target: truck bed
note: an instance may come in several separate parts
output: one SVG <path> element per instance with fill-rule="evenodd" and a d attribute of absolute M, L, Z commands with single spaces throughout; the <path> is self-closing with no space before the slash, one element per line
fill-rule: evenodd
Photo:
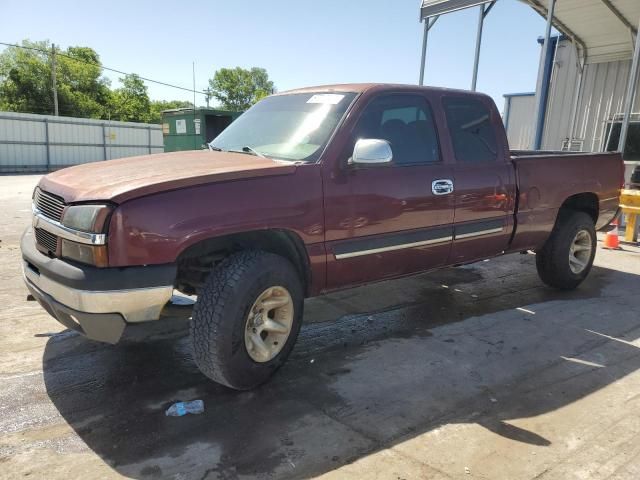
<path fill-rule="evenodd" d="M 513 250 L 524 249 L 543 243 L 554 225 L 559 209 L 567 200 L 590 201 L 597 205 L 597 209 L 594 213 L 597 229 L 603 228 L 611 222 L 617 212 L 619 193 L 623 182 L 624 166 L 619 153 L 585 153 L 567 152 L 521 151 L 511 151 L 511 159 L 515 169 L 518 188 L 518 202 L 515 220 L 516 228 L 512 244 Z"/>

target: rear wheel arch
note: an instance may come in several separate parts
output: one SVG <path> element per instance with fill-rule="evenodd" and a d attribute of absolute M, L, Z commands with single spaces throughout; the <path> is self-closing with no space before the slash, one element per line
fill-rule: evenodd
<path fill-rule="evenodd" d="M 562 218 L 564 213 L 574 211 L 587 213 L 592 218 L 594 225 L 597 223 L 599 215 L 599 198 L 594 192 L 584 192 L 582 193 L 576 194 L 569 197 L 564 201 L 560 207 L 556 223 Z"/>
<path fill-rule="evenodd" d="M 307 295 L 312 282 L 309 257 L 303 241 L 297 233 L 286 229 L 266 229 L 243 232 L 208 238 L 191 245 L 179 253 L 177 260 L 178 266 L 177 285 L 178 289 L 187 293 L 196 293 L 197 289 L 203 284 L 212 268 L 233 253 L 245 250 L 258 250 L 275 254 L 286 258 L 295 268 L 303 284 L 303 292 Z"/>

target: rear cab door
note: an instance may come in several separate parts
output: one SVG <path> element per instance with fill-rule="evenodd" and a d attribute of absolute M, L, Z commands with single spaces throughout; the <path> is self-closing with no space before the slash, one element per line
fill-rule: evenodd
<path fill-rule="evenodd" d="M 447 93 L 442 98 L 442 106 L 445 115 L 451 152 L 455 159 L 453 170 L 455 208 L 454 213 L 454 237 L 448 264 L 465 263 L 497 255 L 507 250 L 514 226 L 513 215 L 515 206 L 516 184 L 514 167 L 510 160 L 508 146 L 501 119 L 493 101 L 488 97 L 480 95 Z"/>

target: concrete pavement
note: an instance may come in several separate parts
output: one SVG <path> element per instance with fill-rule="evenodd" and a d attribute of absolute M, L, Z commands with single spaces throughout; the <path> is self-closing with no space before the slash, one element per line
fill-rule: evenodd
<path fill-rule="evenodd" d="M 640 478 L 640 449 L 640 249 L 627 246 L 618 253 L 599 249 L 592 275 L 576 292 L 559 293 L 542 286 L 536 275 L 533 255 L 514 255 L 472 265 L 354 289 L 306 302 L 305 325 L 291 359 L 270 383 L 252 392 L 234 392 L 209 382 L 193 365 L 187 339 L 179 334 L 113 346 L 91 342 L 63 328 L 34 302 L 28 302 L 20 275 L 19 234 L 29 221 L 31 192 L 37 176 L 0 176 L 0 305 L 0 478 L 120 478 L 229 479 L 234 478 L 423 479 L 427 478 L 552 479 Z M 163 412 L 174 400 L 204 399 L 206 411 L 203 415 L 169 418 Z"/>

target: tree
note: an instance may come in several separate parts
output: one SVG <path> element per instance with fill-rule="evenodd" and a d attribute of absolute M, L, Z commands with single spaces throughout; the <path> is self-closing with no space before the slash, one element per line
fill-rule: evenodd
<path fill-rule="evenodd" d="M 165 110 L 184 108 L 193 108 L 193 104 L 187 101 L 175 100 L 168 101 L 164 100 L 152 100 L 151 103 L 150 119 L 148 120 L 152 123 L 161 123 L 161 112 Z"/>
<path fill-rule="evenodd" d="M 123 86 L 113 91 L 110 103 L 110 118 L 116 120 L 134 122 L 149 122 L 151 118 L 151 106 L 146 85 L 142 79 L 136 74 L 128 74 L 124 77 L 119 79 Z"/>
<path fill-rule="evenodd" d="M 218 100 L 223 109 L 231 110 L 244 111 L 261 99 L 270 94 L 275 92 L 275 87 L 273 82 L 269 79 L 266 69 L 253 67 L 249 70 L 237 67 L 233 69 L 223 68 L 215 72 L 213 78 L 209 80 L 209 84 L 212 96 Z"/>
<path fill-rule="evenodd" d="M 23 48 L 15 47 L 7 47 L 0 55 L 0 109 L 10 111 L 49 114 L 54 113 L 51 74 L 51 44 L 47 41 L 32 42 L 25 39 L 21 44 Z M 109 87 L 109 80 L 101 76 L 100 56 L 93 50 L 86 47 L 70 47 L 56 55 L 56 67 L 59 109 L 61 115 L 95 118 L 103 118 L 110 94 Z"/>
<path fill-rule="evenodd" d="M 111 96 L 110 83 L 108 79 L 101 77 L 102 69 L 98 54 L 89 47 L 69 47 L 66 51 L 64 56 L 57 56 L 57 76 L 59 109 L 73 116 L 91 118 L 105 118 L 107 106 Z"/>
<path fill-rule="evenodd" d="M 116 120 L 161 123 L 161 111 L 176 108 L 193 108 L 189 101 L 171 100 L 150 101 L 146 84 L 138 75 L 130 74 L 119 79 L 122 84 L 120 88 L 111 91 L 109 79 L 102 76 L 102 68 L 99 56 L 93 49 L 87 47 L 73 46 L 66 49 L 56 51 L 56 70 L 59 111 L 61 115 Z M 0 55 L 0 110 L 42 114 L 54 114 L 52 79 L 52 64 L 51 45 L 49 41 L 34 42 L 24 39 L 20 46 L 6 48 Z"/>

